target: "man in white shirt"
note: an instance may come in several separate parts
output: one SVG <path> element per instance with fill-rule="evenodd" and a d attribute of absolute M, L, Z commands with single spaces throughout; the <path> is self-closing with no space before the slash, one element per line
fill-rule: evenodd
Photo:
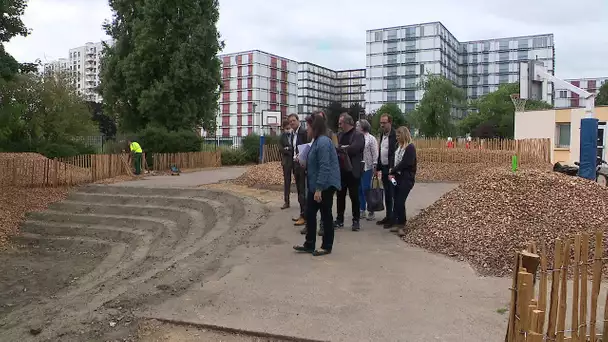
<path fill-rule="evenodd" d="M 296 226 L 305 226 L 306 222 L 305 218 L 306 208 L 306 180 L 305 169 L 298 161 L 298 145 L 300 145 L 308 143 L 308 136 L 306 130 L 300 125 L 299 116 L 296 114 L 290 114 L 288 117 L 289 124 L 293 131 L 291 143 L 293 154 L 293 173 L 298 195 L 298 200 L 300 207 L 300 216 L 294 219 Z"/>

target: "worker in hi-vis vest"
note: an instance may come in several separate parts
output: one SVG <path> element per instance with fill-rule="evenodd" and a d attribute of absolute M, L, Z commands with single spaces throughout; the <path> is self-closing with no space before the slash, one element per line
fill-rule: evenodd
<path fill-rule="evenodd" d="M 140 175 L 141 171 L 142 155 L 143 151 L 139 143 L 132 141 L 129 140 L 128 142 L 131 154 L 133 155 L 133 157 L 135 168 L 135 175 Z"/>

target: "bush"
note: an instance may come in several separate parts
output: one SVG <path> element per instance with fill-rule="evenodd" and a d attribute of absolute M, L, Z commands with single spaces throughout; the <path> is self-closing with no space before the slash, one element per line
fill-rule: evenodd
<path fill-rule="evenodd" d="M 259 158 L 259 152 L 260 136 L 253 133 L 243 138 L 242 143 L 242 147 L 248 161 L 251 162 L 258 162 Z M 278 136 L 265 136 L 265 145 L 278 144 L 280 137 Z"/>
<path fill-rule="evenodd" d="M 235 149 L 227 148 L 225 149 L 221 149 L 221 160 L 222 166 L 239 165 L 244 165 L 250 162 L 247 157 L 247 155 L 244 149 Z"/>
<path fill-rule="evenodd" d="M 180 131 L 169 131 L 164 128 L 154 127 L 148 127 L 137 134 L 137 142 L 139 142 L 145 152 L 156 153 L 200 152 L 202 142 L 203 140 L 193 131 L 184 130 Z"/>
<path fill-rule="evenodd" d="M 39 153 L 49 158 L 53 158 L 68 157 L 85 154 L 95 154 L 96 152 L 95 148 L 86 146 L 86 145 L 76 142 L 53 142 L 51 143 L 41 143 L 37 146 L 35 150 Z"/>

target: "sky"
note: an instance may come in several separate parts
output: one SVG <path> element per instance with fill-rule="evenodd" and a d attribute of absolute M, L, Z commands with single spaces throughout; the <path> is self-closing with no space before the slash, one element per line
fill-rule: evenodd
<path fill-rule="evenodd" d="M 556 76 L 561 78 L 608 77 L 608 65 L 605 61 L 608 54 L 608 0 L 500 0 L 364 0 L 220 0 L 220 19 L 218 27 L 225 44 L 225 53 L 257 49 L 299 61 L 307 61 L 334 69 L 365 68 L 365 30 L 437 21 L 441 21 L 459 41 L 463 41 L 548 33 L 555 34 Z M 112 13 L 107 0 L 30 0 L 23 20 L 32 31 L 31 36 L 14 38 L 5 47 L 19 61 L 30 62 L 39 58 L 44 62 L 68 56 L 68 49 L 107 38 L 101 26 L 105 19 L 111 19 Z"/>

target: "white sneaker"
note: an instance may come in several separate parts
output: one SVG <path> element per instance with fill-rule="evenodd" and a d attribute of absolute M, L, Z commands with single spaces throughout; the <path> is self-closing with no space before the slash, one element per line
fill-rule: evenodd
<path fill-rule="evenodd" d="M 368 214 L 366 219 L 369 221 L 371 221 L 375 220 L 375 216 L 374 212 L 369 212 L 369 214 Z M 362 217 L 364 217 L 363 215 Z"/>
<path fill-rule="evenodd" d="M 361 210 L 360 213 L 360 219 L 362 219 L 366 218 L 366 214 L 365 210 Z"/>

